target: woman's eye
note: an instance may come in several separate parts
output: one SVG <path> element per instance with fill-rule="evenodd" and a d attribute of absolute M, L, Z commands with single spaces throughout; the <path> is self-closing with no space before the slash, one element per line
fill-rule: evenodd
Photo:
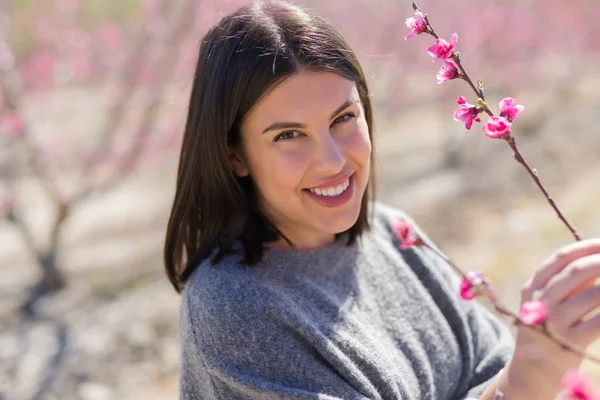
<path fill-rule="evenodd" d="M 350 112 L 339 117 L 334 120 L 334 124 L 341 123 L 345 122 L 356 117 L 356 116 L 354 113 Z"/>
<path fill-rule="evenodd" d="M 289 140 L 294 138 L 293 134 L 300 134 L 296 131 L 285 131 L 276 136 L 273 140 L 273 142 L 276 142 L 280 140 L 281 139 L 285 141 L 285 140 Z"/>

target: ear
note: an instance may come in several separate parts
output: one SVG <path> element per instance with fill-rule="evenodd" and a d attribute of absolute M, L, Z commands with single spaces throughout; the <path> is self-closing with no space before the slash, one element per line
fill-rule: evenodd
<path fill-rule="evenodd" d="M 247 163 L 245 158 L 240 149 L 229 147 L 228 150 L 229 160 L 232 168 L 235 174 L 239 177 L 244 177 L 249 175 L 249 171 Z"/>

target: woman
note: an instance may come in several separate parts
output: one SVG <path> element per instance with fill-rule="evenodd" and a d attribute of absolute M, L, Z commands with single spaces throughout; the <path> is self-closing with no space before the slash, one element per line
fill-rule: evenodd
<path fill-rule="evenodd" d="M 495 388 L 509 399 L 547 399 L 557 392 L 561 374 L 582 361 L 541 337 L 519 329 L 516 346 L 506 325 L 479 304 L 465 301 L 458 296 L 459 278 L 448 265 L 425 247 L 399 250 L 389 226 L 399 218 L 409 218 L 400 211 L 373 201 L 373 123 L 369 92 L 358 59 L 340 35 L 322 19 L 288 3 L 255 3 L 223 18 L 204 38 L 200 50 L 181 153 L 175 198 L 168 227 L 165 250 L 166 271 L 176 290 L 182 293 L 180 321 L 181 349 L 181 399 L 493 399 Z M 600 268 L 599 259 L 587 255 L 600 253 L 599 241 L 589 241 L 565 248 L 550 258 L 523 290 L 523 300 L 530 299 L 535 290 L 554 300 L 550 309 L 571 315 L 572 322 L 554 320 L 556 329 L 572 325 L 600 301 L 585 291 L 569 303 L 561 300 Z M 579 329 L 578 336 L 565 329 L 560 332 L 580 346 L 589 343 L 600 331 L 597 321 Z M 563 274 L 574 264 L 589 273 Z M 525 349 L 538 357 L 524 357 L 517 349 Z"/>

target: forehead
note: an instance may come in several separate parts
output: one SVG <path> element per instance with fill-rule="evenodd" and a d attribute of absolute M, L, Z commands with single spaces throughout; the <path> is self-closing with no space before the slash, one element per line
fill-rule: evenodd
<path fill-rule="evenodd" d="M 341 105 L 348 100 L 359 100 L 358 91 L 354 82 L 337 74 L 329 72 L 302 71 L 291 76 L 280 83 L 270 92 L 260 100 L 248 115 L 247 122 L 273 122 L 287 120 L 298 122 L 305 122 L 298 119 L 305 117 L 303 119 L 314 117 L 326 118 Z"/>

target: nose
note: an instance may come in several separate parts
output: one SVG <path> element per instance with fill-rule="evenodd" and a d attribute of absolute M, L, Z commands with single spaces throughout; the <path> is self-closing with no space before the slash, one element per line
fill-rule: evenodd
<path fill-rule="evenodd" d="M 339 141 L 328 131 L 320 136 L 315 154 L 315 170 L 324 174 L 333 175 L 339 173 L 343 168 L 346 163 L 346 157 L 343 151 L 343 147 Z"/>

